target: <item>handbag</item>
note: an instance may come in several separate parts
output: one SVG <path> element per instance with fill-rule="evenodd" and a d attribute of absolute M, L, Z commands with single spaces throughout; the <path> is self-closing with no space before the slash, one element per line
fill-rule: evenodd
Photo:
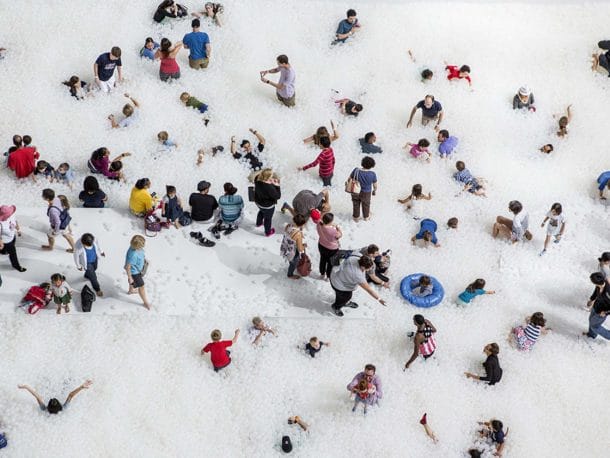
<path fill-rule="evenodd" d="M 154 237 L 158 235 L 162 228 L 162 226 L 160 218 L 156 216 L 151 212 L 145 216 L 144 220 L 145 232 L 146 237 Z"/>
<path fill-rule="evenodd" d="M 148 270 L 150 264 L 147 258 L 145 258 L 144 261 L 143 267 L 140 273 L 143 278 L 146 274 Z"/>
<path fill-rule="evenodd" d="M 255 200 L 255 187 L 253 186 L 248 186 L 248 199 L 250 202 L 254 202 Z"/>
<path fill-rule="evenodd" d="M 359 169 L 355 169 L 354 177 L 352 179 L 352 177 L 351 173 L 350 175 L 345 183 L 345 192 L 353 194 L 355 193 L 356 194 L 360 193 L 361 189 L 361 185 L 358 179 L 359 175 Z"/>
<path fill-rule="evenodd" d="M 297 266 L 297 272 L 303 277 L 309 276 L 312 270 L 311 261 L 311 260 L 308 255 L 304 252 L 303 252 L 300 257 Z"/>

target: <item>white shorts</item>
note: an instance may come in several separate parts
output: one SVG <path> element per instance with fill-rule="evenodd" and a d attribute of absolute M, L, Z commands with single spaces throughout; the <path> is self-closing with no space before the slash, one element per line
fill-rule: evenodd
<path fill-rule="evenodd" d="M 559 224 L 557 226 L 553 226 L 549 223 L 548 225 L 547 223 L 547 235 L 551 236 L 555 236 L 559 234 L 561 228 Z"/>
<path fill-rule="evenodd" d="M 49 237 L 56 237 L 62 235 L 60 236 L 71 235 L 72 233 L 71 226 L 69 225 L 66 229 L 54 231 L 52 228 L 49 228 L 47 235 Z"/>
<path fill-rule="evenodd" d="M 112 91 L 114 89 L 115 85 L 115 78 L 113 74 L 110 79 L 106 81 L 99 81 L 98 86 L 102 92 L 108 93 Z"/>

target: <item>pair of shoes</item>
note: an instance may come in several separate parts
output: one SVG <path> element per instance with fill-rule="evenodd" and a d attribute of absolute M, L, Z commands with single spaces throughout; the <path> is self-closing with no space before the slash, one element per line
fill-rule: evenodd
<path fill-rule="evenodd" d="M 212 155 L 215 156 L 217 152 L 222 152 L 224 151 L 224 147 L 219 145 L 212 148 Z"/>
<path fill-rule="evenodd" d="M 272 228 L 269 233 L 266 234 L 267 237 L 273 236 L 275 234 L 275 230 L 276 229 Z"/>
<path fill-rule="evenodd" d="M 199 239 L 202 237 L 202 233 L 200 232 L 190 232 L 190 237 L 194 238 Z"/>
<path fill-rule="evenodd" d="M 225 236 L 230 234 L 239 228 L 230 226 L 226 229 L 225 229 L 223 233 Z"/>
<path fill-rule="evenodd" d="M 204 124 L 207 128 L 208 125 L 210 120 L 208 118 L 204 118 L 206 119 L 203 119 Z"/>
<path fill-rule="evenodd" d="M 20 267 L 15 269 L 19 272 L 25 272 L 27 269 L 23 267 Z"/>
<path fill-rule="evenodd" d="M 340 309 L 333 306 L 332 305 L 331 309 L 334 314 L 340 317 L 343 317 L 344 315 L 344 314 Z"/>
<path fill-rule="evenodd" d="M 354 308 L 354 309 L 359 307 L 360 306 L 356 303 L 351 301 L 346 304 L 347 307 Z"/>
<path fill-rule="evenodd" d="M 216 243 L 204 237 L 201 237 L 199 240 L 199 244 L 202 246 L 207 247 L 211 247 L 215 246 Z"/>
<path fill-rule="evenodd" d="M 560 239 L 557 239 L 557 237 L 554 241 L 555 245 L 556 244 L 560 243 Z"/>
<path fill-rule="evenodd" d="M 211 229 L 211 232 L 215 239 L 219 240 L 221 237 L 220 233 L 220 229 L 217 227 L 215 227 Z"/>

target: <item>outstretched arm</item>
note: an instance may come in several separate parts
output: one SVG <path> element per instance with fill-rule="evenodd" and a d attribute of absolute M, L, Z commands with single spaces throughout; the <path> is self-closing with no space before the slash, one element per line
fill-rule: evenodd
<path fill-rule="evenodd" d="M 240 330 L 238 329 L 236 329 L 234 335 L 233 340 L 232 338 L 232 343 L 235 344 L 239 336 L 240 332 Z"/>
<path fill-rule="evenodd" d="M 71 392 L 69 394 L 65 402 L 65 403 L 69 403 L 78 393 L 84 389 L 88 389 L 92 384 L 92 380 L 86 380 L 85 382 Z"/>
<path fill-rule="evenodd" d="M 140 106 L 138 102 L 132 97 L 127 93 L 126 93 L 123 95 L 127 98 L 129 98 L 134 105 L 134 106 L 139 108 Z"/>
<path fill-rule="evenodd" d="M 407 124 L 407 128 L 411 126 L 412 125 L 412 121 L 415 114 L 417 110 L 417 106 L 414 106 L 410 114 L 410 116 Z"/>
<path fill-rule="evenodd" d="M 27 385 L 18 385 L 18 389 L 23 389 L 29 392 L 36 400 L 41 408 L 46 408 L 46 406 L 41 396 L 30 387 Z"/>
<path fill-rule="evenodd" d="M 264 137 L 257 131 L 252 128 L 249 128 L 250 132 L 254 134 L 260 144 L 265 145 L 266 141 Z"/>

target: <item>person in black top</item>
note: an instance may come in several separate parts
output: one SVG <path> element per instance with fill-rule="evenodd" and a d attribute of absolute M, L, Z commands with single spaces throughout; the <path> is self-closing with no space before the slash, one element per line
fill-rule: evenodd
<path fill-rule="evenodd" d="M 484 377 L 468 372 L 464 372 L 467 378 L 488 382 L 489 385 L 494 385 L 500 381 L 502 377 L 503 371 L 499 365 L 499 361 L 497 356 L 499 352 L 499 347 L 497 343 L 490 343 L 484 347 L 483 352 L 487 355 L 487 359 L 483 364 L 486 374 Z"/>
<path fill-rule="evenodd" d="M 219 206 L 215 197 L 208 194 L 211 184 L 206 181 L 200 181 L 197 186 L 198 193 L 192 193 L 189 199 L 189 204 L 191 207 L 191 216 L 194 221 L 207 221 L 213 218 L 215 211 Z"/>
<path fill-rule="evenodd" d="M 310 342 L 305 345 L 305 351 L 313 358 L 315 357 L 316 353 L 317 353 L 321 350 L 323 345 L 329 346 L 331 342 L 324 342 L 320 341 L 317 337 L 313 337 L 308 341 Z"/>
<path fill-rule="evenodd" d="M 236 140 L 234 135 L 231 139 L 231 153 L 235 159 L 241 160 L 248 163 L 249 167 L 253 170 L 260 170 L 263 168 L 263 164 L 255 153 L 251 143 L 249 140 L 245 139 L 240 143 L 240 152 L 237 151 L 236 146 Z M 252 128 L 248 129 L 257 139 L 258 143 L 256 147 L 259 153 L 263 151 L 265 146 L 266 140 L 261 134 Z"/>
<path fill-rule="evenodd" d="M 265 236 L 271 236 L 276 232 L 272 225 L 272 220 L 277 202 L 281 197 L 281 193 L 279 179 L 275 174 L 272 169 L 267 168 L 262 170 L 255 178 L 255 192 L 254 201 L 259 209 L 256 221 L 256 226 L 259 227 L 264 224 Z"/>
<path fill-rule="evenodd" d="M 594 339 L 598 335 L 610 341 L 610 330 L 602 326 L 606 319 L 608 314 L 610 314 L 610 287 L 605 287 L 603 291 L 596 298 L 589 317 L 589 328 L 588 332 L 583 332 L 584 335 Z"/>
<path fill-rule="evenodd" d="M 610 40 L 603 40 L 598 43 L 598 47 L 606 51 L 605 53 L 601 53 L 599 54 L 595 53 L 592 55 L 593 59 L 593 63 L 592 68 L 593 71 L 598 71 L 600 66 L 605 69 L 608 73 L 608 77 L 610 77 Z"/>
<path fill-rule="evenodd" d="M 593 305 L 600 294 L 602 294 L 607 286 L 606 282 L 606 278 L 602 272 L 595 272 L 590 275 L 591 282 L 595 285 L 595 289 L 589 299 L 585 308 L 589 311 Z"/>
<path fill-rule="evenodd" d="M 172 0 L 164 0 L 157 8 L 153 17 L 155 22 L 160 23 L 167 17 L 172 18 L 179 18 L 183 17 L 187 15 L 187 9 L 183 6 L 176 3 Z"/>
<path fill-rule="evenodd" d="M 83 190 L 79 194 L 79 200 L 83 202 L 83 207 L 88 208 L 104 208 L 106 202 L 108 198 L 104 192 L 100 190 L 98 180 L 93 176 L 87 176 L 84 181 L 83 186 Z"/>

